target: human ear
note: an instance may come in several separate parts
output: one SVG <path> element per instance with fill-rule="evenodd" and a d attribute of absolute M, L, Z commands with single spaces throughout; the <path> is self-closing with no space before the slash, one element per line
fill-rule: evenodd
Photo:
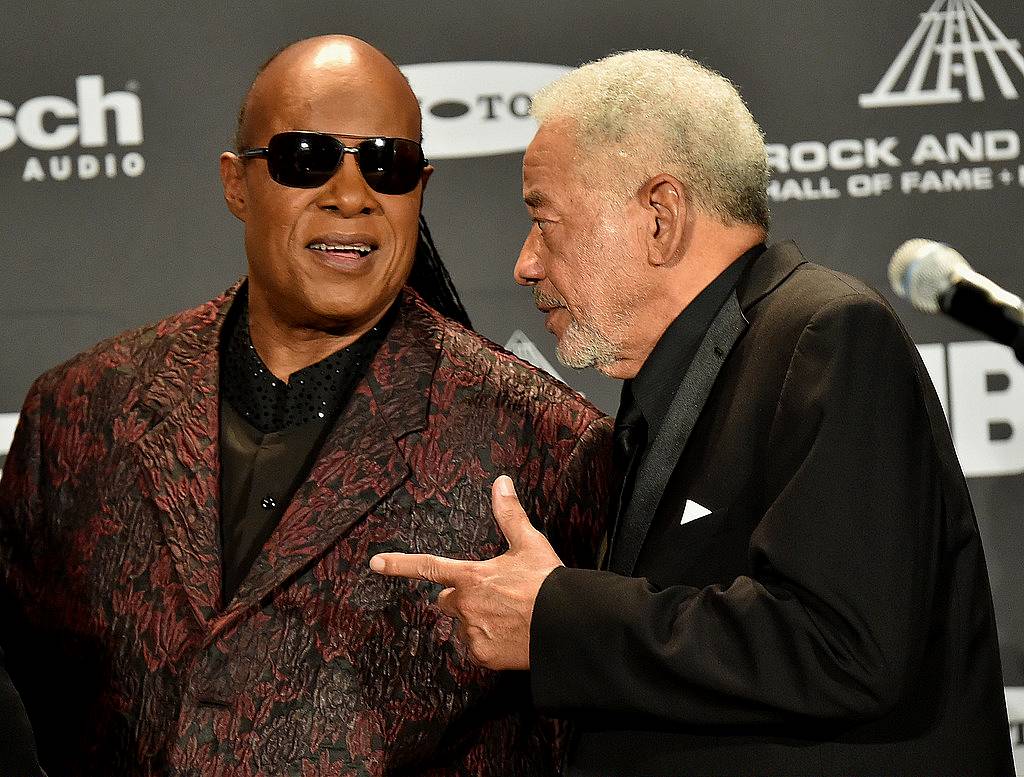
<path fill-rule="evenodd" d="M 647 215 L 647 229 L 651 244 L 649 259 L 653 265 L 662 265 L 671 264 L 676 257 L 684 241 L 687 221 L 687 199 L 684 185 L 673 176 L 666 174 L 659 174 L 647 182 L 639 192 L 642 204 Z"/>
<path fill-rule="evenodd" d="M 425 190 L 428 181 L 434 171 L 433 165 L 427 164 L 424 168 L 421 174 L 421 184 L 422 190 Z"/>
<path fill-rule="evenodd" d="M 223 152 L 219 160 L 221 177 L 225 201 L 230 212 L 241 221 L 246 221 L 246 185 L 244 177 L 244 166 L 242 160 L 235 154 L 231 152 Z"/>

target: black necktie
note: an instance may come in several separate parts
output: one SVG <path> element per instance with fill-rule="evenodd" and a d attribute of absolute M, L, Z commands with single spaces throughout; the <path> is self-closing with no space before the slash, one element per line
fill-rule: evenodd
<path fill-rule="evenodd" d="M 613 463 L 617 472 L 621 474 L 621 484 L 612 527 L 606 542 L 601 568 L 607 568 L 607 563 L 611 557 L 611 550 L 632 496 L 636 475 L 647 441 L 647 424 L 639 406 L 633 399 L 630 391 L 626 389 L 623 393 L 623 410 L 617 418 L 613 434 Z"/>

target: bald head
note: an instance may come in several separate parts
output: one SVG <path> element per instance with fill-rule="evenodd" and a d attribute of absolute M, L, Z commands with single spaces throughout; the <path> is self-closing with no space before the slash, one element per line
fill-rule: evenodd
<path fill-rule="evenodd" d="M 421 138 L 420 110 L 416 99 L 406 78 L 390 58 L 363 40 L 346 35 L 327 35 L 298 41 L 278 51 L 260 69 L 243 102 L 239 115 L 236 137 L 236 150 L 257 145 L 279 113 L 297 114 L 319 102 L 336 97 L 347 102 L 358 101 L 368 108 L 375 104 L 382 107 L 403 129 L 401 136 L 416 140 Z M 395 133 L 370 131 L 366 126 L 355 132 L 347 132 L 340 128 L 333 129 L 337 134 L 386 135 Z"/>

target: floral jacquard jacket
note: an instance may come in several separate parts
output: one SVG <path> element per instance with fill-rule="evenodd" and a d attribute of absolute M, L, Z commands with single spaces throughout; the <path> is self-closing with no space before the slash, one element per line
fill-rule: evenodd
<path fill-rule="evenodd" d="M 528 513 L 544 528 L 567 565 L 591 565 L 605 527 L 611 423 L 580 396 L 428 307 L 415 293 L 405 289 L 395 323 L 267 544 L 230 602 L 221 601 L 219 526 L 218 341 L 233 290 L 200 307 L 106 341 L 39 377 L 29 392 L 0 486 L 0 639 L 33 721 L 44 767 L 51 776 L 235 775 L 548 775 L 558 768 L 559 728 L 533 712 L 526 673 L 495 673 L 474 666 L 454 636 L 453 622 L 433 607 L 440 585 L 384 578 L 369 571 L 368 558 L 379 551 L 427 552 L 462 558 L 488 558 L 506 548 L 491 514 L 489 488 L 497 474 L 510 474 Z"/>

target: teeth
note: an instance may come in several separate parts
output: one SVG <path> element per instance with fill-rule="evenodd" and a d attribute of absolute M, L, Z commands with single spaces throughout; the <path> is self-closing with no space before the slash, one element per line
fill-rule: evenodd
<path fill-rule="evenodd" d="M 371 247 L 364 244 L 342 245 L 338 245 L 322 243 L 311 243 L 308 248 L 328 252 L 356 252 L 364 256 L 372 251 Z"/>

